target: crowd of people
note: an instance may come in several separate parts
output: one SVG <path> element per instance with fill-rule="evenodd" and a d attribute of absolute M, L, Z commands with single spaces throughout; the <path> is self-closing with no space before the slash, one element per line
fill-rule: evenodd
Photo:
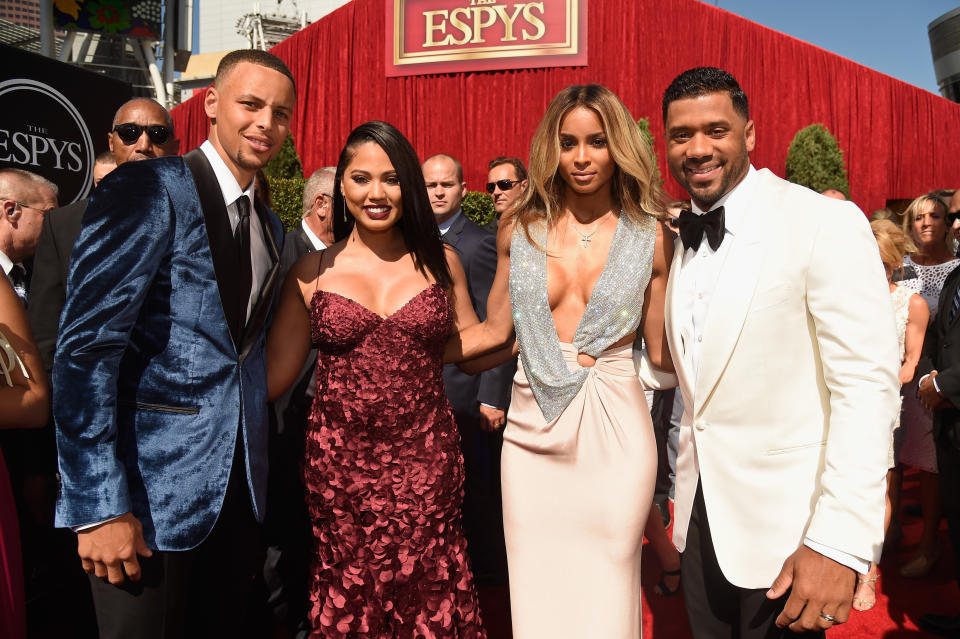
<path fill-rule="evenodd" d="M 73 634 L 107 637 L 486 637 L 477 586 L 508 584 L 515 639 L 641 636 L 640 556 L 646 536 L 662 565 L 657 597 L 682 592 L 693 637 L 819 636 L 875 604 L 880 553 L 899 541 L 903 467 L 920 470 L 924 533 L 916 555 L 901 568 L 903 577 L 923 578 L 939 560 L 938 526 L 946 515 L 953 547 L 960 550 L 960 276 L 955 275 L 960 195 L 927 194 L 910 203 L 899 225 L 889 210 L 867 217 L 840 192 L 818 194 L 750 164 L 756 137 L 747 96 L 730 73 L 707 66 L 683 71 L 662 94 L 668 167 L 690 199 L 672 203 L 661 191 L 652 152 L 620 98 L 601 85 L 568 86 L 551 101 L 530 143 L 529 162 L 502 156 L 489 161 L 487 184 L 497 218 L 483 229 L 462 213 L 467 187 L 459 159 L 440 153 L 421 161 L 403 133 L 384 121 L 366 122 L 350 132 L 336 166 L 319 169 L 304 182 L 302 222 L 286 232 L 272 211 L 262 170 L 286 138 L 297 97 L 293 76 L 281 59 L 247 49 L 226 55 L 203 102 L 211 124 L 206 142 L 180 157 L 171 115 L 158 103 L 137 97 L 117 110 L 91 198 L 57 209 L 57 186 L 25 170 L 0 169 L 0 371 L 0 636 L 26 637 L 24 584 L 74 602 Z M 920 625 L 945 636 L 959 636 L 960 617 L 924 615 Z"/>

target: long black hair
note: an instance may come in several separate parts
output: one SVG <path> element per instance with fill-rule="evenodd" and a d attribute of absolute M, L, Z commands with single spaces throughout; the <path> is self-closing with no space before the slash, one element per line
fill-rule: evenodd
<path fill-rule="evenodd" d="M 433 211 L 430 205 L 419 159 L 412 146 L 399 130 L 388 123 L 380 121 L 369 121 L 357 127 L 351 132 L 339 157 L 334 184 L 334 240 L 339 241 L 349 236 L 355 224 L 354 218 L 347 210 L 341 187 L 343 176 L 346 168 L 355 155 L 357 147 L 366 142 L 374 142 L 386 153 L 397 174 L 401 191 L 403 212 L 397 223 L 407 249 L 412 254 L 416 268 L 425 275 L 427 270 L 439 284 L 448 290 L 452 287 L 452 280 L 446 261 L 445 251 Z"/>

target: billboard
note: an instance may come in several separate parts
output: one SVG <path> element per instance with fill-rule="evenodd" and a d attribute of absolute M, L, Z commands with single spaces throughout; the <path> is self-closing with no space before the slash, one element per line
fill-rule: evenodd
<path fill-rule="evenodd" d="M 20 168 L 44 176 L 59 187 L 59 205 L 65 205 L 86 197 L 92 185 L 93 162 L 98 153 L 107 149 L 107 138 L 115 111 L 133 95 L 129 84 L 11 47 L 0 45 L 0 54 L 5 62 L 0 68 L 0 167 Z"/>
<path fill-rule="evenodd" d="M 53 0 L 53 12 L 54 24 L 57 29 L 94 32 L 157 39 L 161 38 L 163 0 Z"/>
<path fill-rule="evenodd" d="M 587 64 L 586 19 L 586 0 L 539 0 L 534 2 L 503 0 L 386 0 L 386 73 L 388 77 L 440 73 L 562 66 L 583 66 Z"/>

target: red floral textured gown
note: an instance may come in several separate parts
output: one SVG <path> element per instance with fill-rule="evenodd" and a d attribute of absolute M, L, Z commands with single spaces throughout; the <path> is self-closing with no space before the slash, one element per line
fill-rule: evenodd
<path fill-rule="evenodd" d="M 445 393 L 441 375 L 443 352 L 452 317 L 443 287 L 432 284 L 392 315 L 384 319 L 351 299 L 319 290 L 312 300 L 312 340 L 318 349 L 317 391 L 307 427 L 304 477 L 314 537 L 310 615 L 314 637 L 413 638 L 485 638 L 461 526 L 462 466 L 459 437 Z"/>

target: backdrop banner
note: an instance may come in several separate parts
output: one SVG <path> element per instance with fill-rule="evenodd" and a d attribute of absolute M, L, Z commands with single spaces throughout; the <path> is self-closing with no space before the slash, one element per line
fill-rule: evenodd
<path fill-rule="evenodd" d="M 956 140 L 960 139 L 960 105 L 819 48 L 697 0 L 601 0 L 587 4 L 589 65 L 462 72 L 390 77 L 386 74 L 384 0 L 353 0 L 271 49 L 290 66 L 297 83 L 297 105 L 290 128 L 306 175 L 320 167 L 334 165 L 350 130 L 368 120 L 386 120 L 400 129 L 423 159 L 435 153 L 450 153 L 462 163 L 468 188 L 479 191 L 486 182 L 488 161 L 502 155 L 528 159 L 530 140 L 550 100 L 567 85 L 597 83 L 607 86 L 623 100 L 635 119 L 648 118 L 663 184 L 673 199 L 689 198 L 667 171 L 661 109 L 663 91 L 680 72 L 699 65 L 719 66 L 734 74 L 749 97 L 750 116 L 756 123 L 757 138 L 751 161 L 783 177 L 788 146 L 798 130 L 822 122 L 836 138 L 844 155 L 853 200 L 867 213 L 884 206 L 889 198 L 913 198 L 934 188 L 960 188 L 960 162 L 956 161 Z M 172 111 L 183 150 L 188 150 L 205 139 L 209 127 L 200 93 Z"/>
<path fill-rule="evenodd" d="M 587 64 L 586 29 L 586 0 L 542 0 L 535 2 L 510 2 L 506 0 L 385 0 L 386 18 L 386 75 L 390 77 L 437 73 L 562 66 L 582 66 Z"/>
<path fill-rule="evenodd" d="M 0 68 L 0 166 L 29 170 L 50 180 L 59 187 L 59 205 L 65 205 L 86 197 L 91 186 L 94 160 L 98 153 L 107 149 L 107 138 L 115 111 L 133 95 L 129 84 L 15 48 L 0 45 L 0 56 L 5 62 Z"/>

